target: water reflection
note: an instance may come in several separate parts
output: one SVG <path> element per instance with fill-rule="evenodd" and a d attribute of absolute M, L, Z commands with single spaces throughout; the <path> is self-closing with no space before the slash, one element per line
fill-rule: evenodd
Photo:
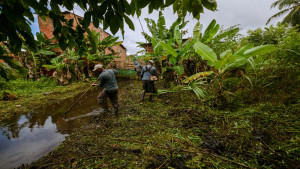
<path fill-rule="evenodd" d="M 12 168 L 20 166 L 22 164 L 26 164 L 38 159 L 51 150 L 59 145 L 65 138 L 69 134 L 75 129 L 89 124 L 90 118 L 73 118 L 88 113 L 94 113 L 101 110 L 97 102 L 96 98 L 100 90 L 95 88 L 91 90 L 66 117 L 63 116 L 64 112 L 74 103 L 79 96 L 74 98 L 48 105 L 37 110 L 22 115 L 18 115 L 10 119 L 0 122 L 0 168 Z M 65 120 L 64 118 L 71 119 L 75 120 Z"/>
<path fill-rule="evenodd" d="M 19 118 L 18 124 L 20 124 L 18 134 L 11 132 L 7 132 L 3 135 L 0 135 L 0 164 L 1 168 L 11 168 L 19 166 L 23 163 L 29 163 L 45 154 L 55 147 L 64 140 L 66 135 L 60 133 L 56 131 L 56 126 L 51 122 L 52 120 L 50 116 L 44 121 L 42 125 L 37 124 L 35 125 L 29 125 L 29 121 L 25 115 L 24 115 Z"/>

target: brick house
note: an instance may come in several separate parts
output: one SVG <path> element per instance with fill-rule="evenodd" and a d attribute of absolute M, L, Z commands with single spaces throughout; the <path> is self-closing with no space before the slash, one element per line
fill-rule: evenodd
<path fill-rule="evenodd" d="M 119 52 L 118 56 L 120 57 L 118 58 L 116 58 L 114 64 L 117 68 L 124 69 L 131 67 L 132 67 L 130 58 L 126 58 L 126 48 L 121 44 L 122 45 L 113 46 L 112 48 L 115 52 Z M 53 21 L 48 17 L 46 17 L 46 21 L 45 21 L 39 17 L 38 16 L 38 20 L 40 31 L 40 32 L 44 33 L 47 38 L 51 38 L 55 36 L 53 34 L 54 28 Z M 62 13 L 63 15 L 67 20 L 74 19 L 73 28 L 75 29 L 77 25 L 78 18 L 84 19 L 81 17 L 72 13 L 66 11 Z M 105 31 L 100 28 L 96 28 L 93 24 L 92 21 L 89 26 L 89 30 L 93 30 L 99 33 L 100 31 L 100 40 L 102 40 L 107 37 L 111 35 Z M 105 50 L 105 54 L 109 54 L 112 53 L 107 47 Z M 62 52 L 60 48 L 58 48 L 54 49 L 55 52 L 60 53 Z"/>
<path fill-rule="evenodd" d="M 146 53 L 150 53 L 150 54 L 154 52 L 153 48 L 152 43 L 146 43 L 139 45 L 141 46 L 145 49 Z"/>

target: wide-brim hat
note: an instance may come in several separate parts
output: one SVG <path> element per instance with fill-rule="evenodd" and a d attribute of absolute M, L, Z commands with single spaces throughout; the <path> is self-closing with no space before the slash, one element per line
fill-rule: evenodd
<path fill-rule="evenodd" d="M 149 60 L 148 63 L 154 64 L 154 61 L 153 60 Z"/>
<path fill-rule="evenodd" d="M 96 71 L 98 69 L 103 67 L 103 65 L 99 64 L 97 64 L 93 67 L 95 68 L 91 71 Z"/>

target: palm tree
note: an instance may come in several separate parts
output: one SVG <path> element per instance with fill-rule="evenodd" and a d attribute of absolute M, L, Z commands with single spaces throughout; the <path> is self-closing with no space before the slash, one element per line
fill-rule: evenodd
<path fill-rule="evenodd" d="M 288 23 L 294 26 L 298 24 L 300 24 L 300 0 L 277 0 L 272 4 L 271 8 L 275 8 L 277 5 L 280 11 L 281 9 L 281 11 L 277 13 L 270 18 L 269 19 L 266 24 L 267 24 L 273 19 L 281 16 L 285 14 L 287 14 L 287 16 L 283 19 L 282 23 Z"/>

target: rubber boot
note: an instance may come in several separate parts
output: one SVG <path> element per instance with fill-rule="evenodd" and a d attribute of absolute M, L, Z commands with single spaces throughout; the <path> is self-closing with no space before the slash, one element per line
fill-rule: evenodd
<path fill-rule="evenodd" d="M 152 93 L 149 93 L 149 102 L 153 102 L 153 97 Z"/>
<path fill-rule="evenodd" d="M 144 101 L 145 95 L 147 93 L 143 92 L 142 94 L 142 98 L 141 101 Z"/>

